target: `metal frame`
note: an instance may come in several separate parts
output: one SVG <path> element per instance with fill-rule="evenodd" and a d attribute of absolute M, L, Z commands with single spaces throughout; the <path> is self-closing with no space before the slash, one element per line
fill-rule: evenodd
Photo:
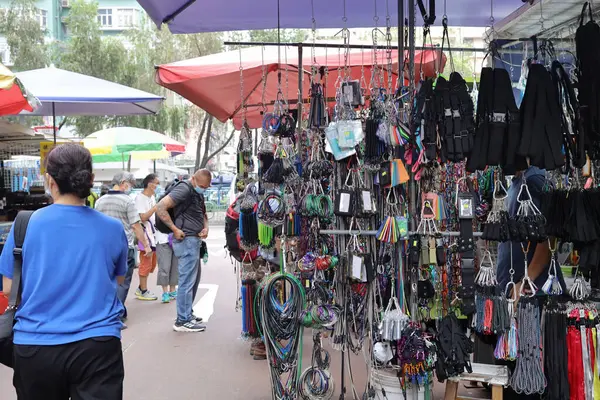
<path fill-rule="evenodd" d="M 319 233 L 325 235 L 342 235 L 373 236 L 377 235 L 378 231 L 372 230 L 367 230 L 363 231 L 357 230 L 342 230 L 332 229 L 330 230 L 320 230 Z M 456 231 L 442 231 L 438 233 L 440 236 L 453 237 L 460 237 L 460 232 Z M 473 237 L 481 237 L 483 234 L 483 232 L 473 232 Z M 407 234 L 409 235 L 421 234 L 419 232 L 415 231 L 411 231 Z M 398 240 L 408 240 L 408 238 L 402 238 Z"/>
<path fill-rule="evenodd" d="M 268 42 L 236 41 L 224 41 L 222 45 L 229 46 L 281 46 L 298 47 L 300 50 L 304 47 L 325 48 L 342 49 L 346 48 L 372 50 L 374 45 L 354 44 L 350 44 L 346 45 L 337 43 L 315 43 L 314 45 L 311 43 L 304 43 L 292 42 L 288 43 Z M 461 52 L 486 52 L 489 50 L 485 48 L 450 47 L 449 49 L 445 48 L 447 50 Z M 416 46 L 413 50 L 441 50 L 441 46 L 437 45 L 433 47 Z M 401 48 L 405 50 L 403 45 L 392 45 L 390 49 L 397 50 Z M 399 34 L 399 40 L 403 37 L 403 29 L 398 29 L 402 34 Z M 299 52 L 299 58 L 301 61 L 301 52 Z M 387 46 L 379 46 L 382 48 L 387 48 Z M 399 68 L 399 73 L 401 72 Z"/>

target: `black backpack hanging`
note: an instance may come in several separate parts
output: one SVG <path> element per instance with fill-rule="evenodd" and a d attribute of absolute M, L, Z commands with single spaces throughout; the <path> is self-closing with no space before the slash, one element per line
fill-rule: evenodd
<path fill-rule="evenodd" d="M 474 110 L 473 101 L 468 91 L 466 82 L 460 74 L 455 71 L 449 38 L 447 17 L 442 20 L 443 30 L 441 53 L 445 50 L 444 45 L 448 43 L 448 52 L 452 69 L 449 80 L 440 76 L 437 80 L 435 90 L 439 139 L 442 150 L 440 155 L 441 161 L 461 162 L 469 155 L 473 147 L 474 125 Z"/>

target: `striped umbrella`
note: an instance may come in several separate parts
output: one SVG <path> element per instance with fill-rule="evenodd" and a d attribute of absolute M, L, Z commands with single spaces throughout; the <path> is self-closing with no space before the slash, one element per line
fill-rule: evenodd
<path fill-rule="evenodd" d="M 103 130 L 94 133 L 84 139 L 84 146 L 89 149 L 93 156 L 94 162 L 113 162 L 126 160 L 130 158 L 136 160 L 153 160 L 162 159 L 185 153 L 185 145 L 163 134 L 153 131 L 144 129 L 129 127 L 117 127 Z"/>

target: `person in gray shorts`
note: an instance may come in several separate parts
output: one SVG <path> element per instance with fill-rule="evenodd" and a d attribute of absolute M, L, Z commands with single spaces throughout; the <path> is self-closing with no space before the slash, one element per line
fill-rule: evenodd
<path fill-rule="evenodd" d="M 157 246 L 157 262 L 158 266 L 157 281 L 157 285 L 162 286 L 163 291 L 162 298 L 162 303 L 168 303 L 172 300 L 176 299 L 177 295 L 176 287 L 178 282 L 178 260 L 175 256 L 172 248 L 170 235 L 165 234 L 156 230 Z"/>

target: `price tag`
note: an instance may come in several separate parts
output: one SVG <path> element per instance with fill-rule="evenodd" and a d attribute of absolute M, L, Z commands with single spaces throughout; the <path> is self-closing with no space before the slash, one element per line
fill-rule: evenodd
<path fill-rule="evenodd" d="M 474 213 L 473 198 L 471 194 L 465 193 L 460 193 L 458 200 L 458 204 L 459 218 L 464 219 L 471 219 L 474 217 Z"/>

